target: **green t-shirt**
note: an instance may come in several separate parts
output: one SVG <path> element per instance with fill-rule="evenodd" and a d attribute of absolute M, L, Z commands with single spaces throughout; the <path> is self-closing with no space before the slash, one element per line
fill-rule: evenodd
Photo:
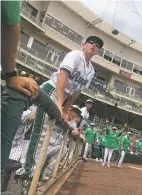
<path fill-rule="evenodd" d="M 20 0 L 15 1 L 9 0 L 8 1 L 6 0 L 2 1 L 1 2 L 1 21 L 3 24 L 12 25 L 19 23 L 21 18 L 20 17 Z"/>
<path fill-rule="evenodd" d="M 100 140 L 100 144 L 99 145 L 105 146 L 106 138 L 102 135 L 101 135 L 97 138 Z"/>
<path fill-rule="evenodd" d="M 90 128 L 87 128 L 85 131 L 86 138 L 86 142 L 90 144 L 93 144 L 94 142 L 94 140 L 96 136 L 96 132 Z"/>
<path fill-rule="evenodd" d="M 137 149 L 141 149 L 142 147 L 142 142 L 138 141 L 137 143 L 136 141 L 136 147 Z"/>
<path fill-rule="evenodd" d="M 105 146 L 105 147 L 112 148 L 119 148 L 119 144 L 118 137 L 120 137 L 122 133 L 120 132 L 113 133 L 111 129 L 107 129 L 107 135 L 105 141 L 106 139 Z"/>
<path fill-rule="evenodd" d="M 130 145 L 131 141 L 130 139 L 125 136 L 123 136 L 120 140 L 121 143 L 122 141 L 123 145 L 123 150 L 126 151 L 127 151 Z"/>

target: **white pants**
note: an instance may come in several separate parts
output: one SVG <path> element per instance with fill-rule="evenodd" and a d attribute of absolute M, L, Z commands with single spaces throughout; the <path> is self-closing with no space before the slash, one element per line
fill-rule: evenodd
<path fill-rule="evenodd" d="M 110 163 L 111 158 L 112 156 L 113 150 L 114 149 L 110 148 L 105 147 L 104 154 L 104 161 L 103 161 L 105 165 L 106 161 L 106 159 L 109 165 Z M 108 161 L 107 159 L 108 158 Z"/>
<path fill-rule="evenodd" d="M 118 163 L 118 165 L 121 165 L 122 164 L 125 157 L 126 152 L 125 151 L 121 151 L 120 156 Z"/>
<path fill-rule="evenodd" d="M 88 153 L 91 148 L 91 145 L 93 144 L 86 143 L 84 153 L 83 158 L 86 158 Z"/>

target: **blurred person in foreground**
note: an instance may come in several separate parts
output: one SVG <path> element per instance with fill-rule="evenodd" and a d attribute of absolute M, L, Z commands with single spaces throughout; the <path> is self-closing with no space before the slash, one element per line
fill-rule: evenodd
<path fill-rule="evenodd" d="M 1 149 L 2 147 L 1 154 L 1 169 L 3 174 L 6 164 L 8 160 L 12 144 L 13 139 L 20 124 L 21 116 L 24 110 L 26 110 L 29 106 L 30 99 L 34 99 L 37 95 L 38 91 L 38 87 L 36 83 L 33 79 L 29 78 L 23 77 L 18 76 L 18 73 L 16 69 L 16 58 L 17 48 L 19 40 L 20 34 L 20 1 L 16 1 L 1 1 L 1 56 L 2 76 L 6 83 L 6 88 L 5 86 L 2 92 L 1 103 Z"/>

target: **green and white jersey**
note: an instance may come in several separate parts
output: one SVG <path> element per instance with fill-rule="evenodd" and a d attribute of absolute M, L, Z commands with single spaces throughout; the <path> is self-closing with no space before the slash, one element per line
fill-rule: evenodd
<path fill-rule="evenodd" d="M 123 150 L 126 151 L 127 151 L 130 145 L 131 141 L 127 136 L 122 136 L 121 140 L 120 138 L 120 143 L 123 143 Z"/>
<path fill-rule="evenodd" d="M 96 132 L 90 128 L 87 128 L 85 131 L 86 138 L 85 139 L 87 143 L 92 144 L 94 143 L 94 140 L 96 136 Z"/>
<path fill-rule="evenodd" d="M 105 146 L 106 140 L 106 139 L 103 135 L 99 135 L 98 138 L 100 142 L 99 146 L 100 145 Z"/>
<path fill-rule="evenodd" d="M 61 63 L 59 68 L 57 72 L 53 73 L 53 74 L 49 82 L 52 86 L 56 88 L 57 80 L 58 73 L 63 69 L 67 70 L 69 73 L 70 74 L 68 79 L 67 80 L 65 91 L 65 96 L 71 95 L 84 89 L 84 88 L 88 88 L 94 76 L 95 72 L 92 64 L 89 61 L 89 65 L 86 65 L 86 62 L 82 51 L 75 50 L 70 52 L 65 56 L 65 57 Z"/>
<path fill-rule="evenodd" d="M 119 144 L 118 137 L 120 137 L 122 133 L 118 131 L 114 133 L 113 133 L 111 129 L 107 129 L 107 135 L 105 139 L 106 141 L 105 143 L 105 147 L 112 148 L 119 148 Z"/>
<path fill-rule="evenodd" d="M 136 147 L 137 149 L 141 149 L 142 147 L 142 142 L 140 141 L 136 141 Z"/>

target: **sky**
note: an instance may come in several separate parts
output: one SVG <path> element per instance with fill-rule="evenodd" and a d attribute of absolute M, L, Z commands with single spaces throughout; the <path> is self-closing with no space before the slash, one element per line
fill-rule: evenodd
<path fill-rule="evenodd" d="M 96 14 L 102 19 L 113 26 L 118 30 L 123 33 L 129 36 L 134 40 L 138 41 L 142 43 L 142 0 L 136 1 L 138 0 L 129 0 L 123 1 L 117 0 L 82 0 L 82 4 L 83 3 Z"/>

